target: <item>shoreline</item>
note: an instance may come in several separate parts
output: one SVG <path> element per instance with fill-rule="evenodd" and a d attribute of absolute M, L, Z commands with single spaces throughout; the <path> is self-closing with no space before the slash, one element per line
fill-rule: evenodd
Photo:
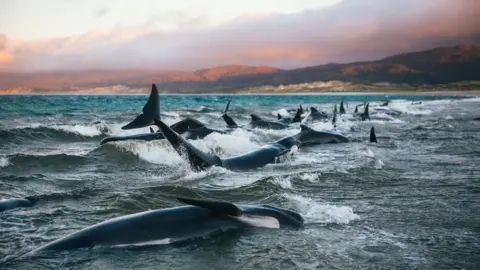
<path fill-rule="evenodd" d="M 232 93 L 225 93 L 221 92 L 215 93 L 160 93 L 161 95 L 168 96 L 315 96 L 328 95 L 332 96 L 355 95 L 400 95 L 423 96 L 476 96 L 480 95 L 480 90 L 448 90 L 426 91 L 409 91 L 401 90 L 397 91 L 393 90 L 394 91 L 351 91 L 339 92 L 335 91 L 327 92 L 287 92 L 281 93 L 275 92 L 267 93 L 269 92 L 248 93 L 244 92 Z M 0 96 L 139 96 L 148 95 L 148 92 L 142 93 L 113 93 L 109 92 L 101 93 L 77 92 L 79 93 L 69 92 L 68 93 L 62 92 L 56 93 L 0 93 Z"/>

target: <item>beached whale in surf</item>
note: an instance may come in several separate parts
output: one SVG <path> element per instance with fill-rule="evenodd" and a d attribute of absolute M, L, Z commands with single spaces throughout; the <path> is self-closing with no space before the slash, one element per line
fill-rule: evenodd
<path fill-rule="evenodd" d="M 276 130 L 285 129 L 289 127 L 289 125 L 281 122 L 279 121 L 272 121 L 263 119 L 259 116 L 255 114 L 251 114 L 251 122 L 245 125 L 241 126 L 238 125 L 227 113 L 228 110 L 231 102 L 231 98 L 227 103 L 226 107 L 222 114 L 222 118 L 225 122 L 228 128 L 239 128 L 252 129 L 257 128 L 268 129 L 272 129 Z"/>
<path fill-rule="evenodd" d="M 360 116 L 364 116 L 364 120 L 374 118 L 377 120 L 391 120 L 390 118 L 380 117 L 375 116 L 375 114 L 381 113 L 386 114 L 392 116 L 398 116 L 402 114 L 402 112 L 398 110 L 397 110 L 387 107 L 390 102 L 391 101 L 388 101 L 380 105 L 370 108 L 374 111 L 370 112 L 369 111 L 370 107 L 370 103 L 360 104 L 355 107 L 355 112 L 353 113 Z M 362 107 L 360 106 L 364 106 L 365 108 L 363 113 L 358 113 L 358 107 Z"/>
<path fill-rule="evenodd" d="M 292 136 L 294 139 L 300 142 L 300 146 L 307 146 L 323 144 L 339 143 L 343 143 L 350 142 L 349 138 L 334 130 L 321 131 L 317 131 L 303 124 L 300 125 L 301 130 L 299 133 Z"/>
<path fill-rule="evenodd" d="M 373 112 L 372 114 L 381 112 L 382 113 L 392 116 L 398 116 L 402 114 L 402 112 L 391 108 L 381 107 L 375 107 L 373 108 Z"/>
<path fill-rule="evenodd" d="M 18 198 L 4 199 L 0 200 L 0 212 L 17 208 L 30 207 L 31 207 L 37 203 L 38 199 L 39 198 L 31 197 L 28 197 L 24 198 Z"/>
<path fill-rule="evenodd" d="M 153 119 L 160 119 L 160 111 L 159 94 L 156 85 L 152 83 L 152 88 L 151 93 L 147 102 L 142 109 L 143 113 L 136 117 L 132 122 L 122 127 L 125 130 L 145 127 L 150 125 L 154 125 Z M 191 118 L 186 118 L 172 125 L 171 128 L 180 134 L 182 134 L 188 139 L 201 139 L 214 132 L 224 134 L 226 131 L 210 128 L 206 126 L 198 120 Z M 137 140 L 148 141 L 165 139 L 160 130 L 155 133 L 150 126 L 150 133 L 145 133 L 123 136 L 110 136 L 103 139 L 100 144 L 104 144 L 110 142 L 130 140 Z"/>
<path fill-rule="evenodd" d="M 28 253 L 25 255 L 33 255 L 41 251 L 50 250 L 68 250 L 82 248 L 103 247 L 147 246 L 145 245 L 165 244 L 205 237 L 218 232 L 230 230 L 238 230 L 257 227 L 277 229 L 284 228 L 301 229 L 304 225 L 304 220 L 302 216 L 294 211 L 269 205 L 237 205 L 229 202 L 197 199 L 176 198 L 187 205 L 147 211 L 119 217 L 104 221 L 71 234 L 47 244 Z"/>
<path fill-rule="evenodd" d="M 218 166 L 226 168 L 230 170 L 250 170 L 266 166 L 268 164 L 282 162 L 286 155 L 291 155 L 295 154 L 300 142 L 296 141 L 293 137 L 287 137 L 266 145 L 258 149 L 236 156 L 225 158 L 221 158 L 216 155 L 205 153 L 198 149 L 187 141 L 167 125 L 160 120 L 155 120 L 155 122 L 177 153 L 187 159 L 193 169 L 200 171 L 213 166 Z"/>
<path fill-rule="evenodd" d="M 316 121 L 328 121 L 329 117 L 328 114 L 322 111 L 318 111 L 315 107 L 310 107 L 310 109 L 309 114 L 308 114 L 304 117 L 304 121 L 308 121 L 309 120 L 313 122 Z"/>
<path fill-rule="evenodd" d="M 363 121 L 368 120 L 366 119 L 370 120 L 369 107 L 369 103 L 365 103 L 367 104 L 360 104 L 355 107 L 354 116 L 359 118 Z M 364 106 L 364 111 L 361 113 L 358 112 L 358 107 L 362 107 L 360 106 Z"/>
<path fill-rule="evenodd" d="M 225 131 L 214 129 L 207 127 L 202 123 L 194 119 L 190 118 L 186 118 L 170 126 L 174 130 L 178 133 L 183 135 L 187 139 L 202 139 L 208 135 L 214 132 L 223 134 L 227 132 Z M 150 129 L 150 133 L 144 133 L 132 135 L 124 136 L 113 136 L 107 137 L 102 140 L 100 144 L 104 144 L 110 142 L 130 140 L 140 140 L 144 141 L 161 140 L 166 138 L 161 131 L 154 132 L 153 129 Z"/>

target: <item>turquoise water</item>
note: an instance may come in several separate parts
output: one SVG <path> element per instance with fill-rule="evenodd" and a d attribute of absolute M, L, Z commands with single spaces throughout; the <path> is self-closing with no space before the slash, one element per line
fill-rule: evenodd
<path fill-rule="evenodd" d="M 296 156 L 282 164 L 272 164 L 254 171 L 234 172 L 216 166 L 204 172 L 194 172 L 166 141 L 128 141 L 99 145 L 103 137 L 149 132 L 148 128 L 124 131 L 120 128 L 139 114 L 146 100 L 147 95 L 97 96 L 0 96 L 0 198 L 33 196 L 39 198 L 38 205 L 0 213 L 0 269 L 248 269 L 353 269 L 437 269 L 478 269 L 480 202 L 477 197 L 480 186 L 480 146 L 478 142 L 480 97 L 417 95 L 355 95 L 215 96 L 161 95 L 161 118 L 169 124 L 190 116 L 212 127 L 226 128 L 220 117 L 228 98 L 232 98 L 229 113 L 239 124 L 249 123 L 251 112 L 272 120 L 301 104 L 305 108 L 313 106 L 330 113 L 335 103 L 345 101 L 348 114 L 338 118 L 338 130 L 356 141 L 351 143 L 300 148 Z M 252 204 L 266 203 L 295 210 L 305 217 L 306 225 L 302 230 L 260 230 L 226 233 L 181 244 L 135 248 L 102 248 L 60 252 L 15 260 L 6 266 L 1 264 L 5 260 L 103 220 L 142 211 L 180 205 L 173 196 L 190 196 Z M 224 157 L 245 153 L 282 137 L 298 133 L 298 123 L 285 130 L 236 130 L 226 134 L 212 134 L 201 140 L 191 141 L 198 148 Z M 403 113 L 395 117 L 373 112 L 371 121 L 360 122 L 352 115 L 355 106 L 368 100 L 373 108 L 387 99 L 393 100 L 388 106 Z M 315 130 L 332 129 L 331 122 L 308 123 Z M 376 128 L 378 144 L 367 143 L 371 126 Z"/>
<path fill-rule="evenodd" d="M 0 117 L 5 118 L 16 116 L 35 116 L 78 113 L 87 113 L 91 111 L 110 113 L 122 111 L 135 111 L 143 106 L 147 95 L 122 95 L 118 96 L 104 95 L 72 95 L 66 96 L 52 95 L 30 96 L 17 95 L 19 96 L 0 96 L 0 105 L 2 109 L 0 112 Z M 221 111 L 226 102 L 230 98 L 234 98 L 234 103 L 236 107 L 251 106 L 265 106 L 269 107 L 282 106 L 296 106 L 299 104 L 313 104 L 338 103 L 342 100 L 348 102 L 383 101 L 389 99 L 417 101 L 415 100 L 423 100 L 455 99 L 462 98 L 462 96 L 435 96 L 429 95 L 425 96 L 417 95 L 310 95 L 306 96 L 296 95 L 278 95 L 274 96 L 260 95 L 243 95 L 239 96 L 223 95 L 218 96 L 216 95 L 198 96 L 192 95 L 162 95 L 161 100 L 161 106 L 165 110 L 197 109 L 202 106 L 216 108 Z"/>

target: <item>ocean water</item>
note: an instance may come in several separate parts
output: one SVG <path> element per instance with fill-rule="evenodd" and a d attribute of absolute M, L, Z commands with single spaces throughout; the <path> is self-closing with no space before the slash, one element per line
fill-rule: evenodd
<path fill-rule="evenodd" d="M 251 112 L 273 119 L 300 104 L 304 107 L 316 106 L 331 113 L 334 103 L 346 102 L 348 114 L 339 118 L 337 129 L 360 142 L 300 148 L 296 156 L 281 164 L 272 164 L 254 171 L 234 172 L 216 166 L 203 172 L 194 172 L 166 141 L 141 142 L 128 141 L 99 145 L 101 139 L 107 136 L 149 132 L 148 128 L 124 131 L 120 127 L 133 119 L 140 111 L 147 99 L 146 95 L 124 96 L 0 96 L 0 198 L 34 196 L 40 199 L 36 206 L 0 212 L 0 269 L 480 269 L 480 122 L 472 119 L 480 117 L 480 97 L 453 96 L 357 95 L 234 96 L 228 113 L 240 123 L 247 123 Z M 300 230 L 266 229 L 230 232 L 180 244 L 132 248 L 127 247 L 83 249 L 17 259 L 7 264 L 3 262 L 73 232 L 107 219 L 137 212 L 180 205 L 174 196 L 194 196 L 249 204 L 266 203 L 292 209 L 300 213 L 306 220 L 305 228 Z M 220 115 L 229 96 L 188 96 L 161 96 L 162 117 L 169 125 L 187 116 L 195 118 L 213 127 L 225 127 Z M 299 131 L 299 125 L 293 125 L 290 129 L 278 131 L 268 130 L 236 130 L 229 134 L 211 134 L 204 139 L 191 142 L 203 150 L 225 156 L 240 154 Z M 357 104 L 369 100 L 373 106 L 388 98 L 392 100 L 389 107 L 403 112 L 399 117 L 378 114 L 371 121 L 359 122 L 349 117 Z M 378 144 L 367 143 L 371 126 L 376 128 Z M 331 123 L 312 123 L 313 129 L 332 129 Z M 422 104 L 411 104 L 414 99 Z"/>

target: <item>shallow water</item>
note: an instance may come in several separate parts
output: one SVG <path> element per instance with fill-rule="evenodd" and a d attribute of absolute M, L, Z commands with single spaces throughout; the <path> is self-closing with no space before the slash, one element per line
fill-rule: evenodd
<path fill-rule="evenodd" d="M 142 211 L 179 205 L 173 198 L 179 196 L 213 198 L 246 204 L 266 203 L 296 210 L 306 218 L 306 227 L 301 230 L 261 229 L 226 233 L 180 244 L 133 248 L 100 248 L 61 252 L 16 260 L 7 265 L 0 264 L 1 269 L 69 268 L 74 269 L 302 269 L 332 268 L 473 269 L 480 269 L 480 199 L 480 147 L 479 140 L 480 121 L 471 120 L 479 116 L 479 97 L 427 96 L 388 96 L 393 100 L 390 107 L 404 112 L 399 118 L 380 115 L 383 119 L 360 122 L 349 120 L 348 115 L 340 118 L 337 129 L 361 142 L 300 148 L 296 156 L 286 162 L 247 172 L 235 172 L 215 167 L 203 172 L 194 172 L 166 141 L 143 142 L 133 141 L 98 145 L 103 137 L 148 132 L 148 128 L 125 131 L 120 129 L 141 111 L 148 96 L 0 96 L 0 198 L 35 196 L 41 199 L 35 207 L 16 209 L 0 213 L 0 263 L 72 232 L 110 218 Z M 378 95 L 328 96 L 234 96 L 229 114 L 240 123 L 248 123 L 250 111 L 274 119 L 279 111 L 283 114 L 301 104 L 305 107 L 313 105 L 331 112 L 334 103 L 346 100 L 350 114 L 356 105 L 366 100 L 379 104 L 387 97 Z M 229 96 L 161 96 L 162 117 L 169 125 L 189 115 L 214 127 L 225 127 L 220 115 Z M 300 130 L 297 124 L 290 129 L 281 131 L 256 130 L 252 132 L 237 130 L 230 134 L 211 134 L 203 140 L 191 141 L 200 148 L 224 156 L 240 154 L 287 135 L 292 135 Z M 375 126 L 379 144 L 367 144 L 370 126 Z M 332 128 L 331 123 L 314 123 L 312 127 L 319 130 Z M 411 100 L 422 100 L 422 105 L 412 105 Z"/>

